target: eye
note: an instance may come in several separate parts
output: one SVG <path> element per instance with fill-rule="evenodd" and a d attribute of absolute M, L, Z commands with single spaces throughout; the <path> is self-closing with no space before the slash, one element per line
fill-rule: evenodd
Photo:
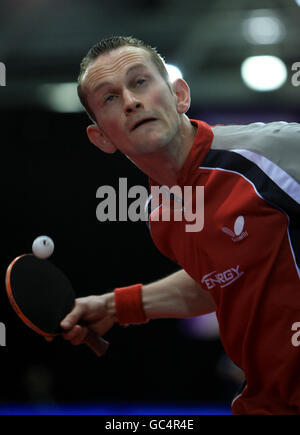
<path fill-rule="evenodd" d="M 109 95 L 105 97 L 104 102 L 107 103 L 112 102 L 116 96 L 114 95 Z"/>
<path fill-rule="evenodd" d="M 138 80 L 137 78 L 136 85 L 137 86 L 142 86 L 146 81 L 147 80 L 143 78 L 139 78 Z"/>

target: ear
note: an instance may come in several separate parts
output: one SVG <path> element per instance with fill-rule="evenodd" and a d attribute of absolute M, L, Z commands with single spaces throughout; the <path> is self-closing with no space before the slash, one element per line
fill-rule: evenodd
<path fill-rule="evenodd" d="M 183 114 L 187 112 L 189 110 L 191 101 L 190 92 L 189 86 L 188 85 L 183 79 L 179 78 L 174 81 L 172 85 L 174 93 L 176 97 L 177 103 L 176 101 L 177 110 L 179 114 Z"/>
<path fill-rule="evenodd" d="M 105 134 L 97 125 L 94 124 L 87 127 L 87 134 L 90 141 L 92 143 L 98 148 L 102 150 L 102 151 L 110 154 L 114 153 L 117 149 L 113 144 L 107 137 Z"/>

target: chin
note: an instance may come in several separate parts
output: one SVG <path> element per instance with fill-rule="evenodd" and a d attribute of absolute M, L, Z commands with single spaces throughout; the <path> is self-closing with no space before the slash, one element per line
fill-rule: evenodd
<path fill-rule="evenodd" d="M 145 143 L 145 142 L 138 147 L 136 148 L 140 151 L 137 153 L 142 154 L 146 154 L 153 153 L 159 151 L 160 151 L 165 148 L 167 148 L 167 144 L 165 142 L 156 140 L 158 141 L 147 141 L 147 143 Z"/>
<path fill-rule="evenodd" d="M 171 141 L 171 139 L 168 134 L 162 135 L 154 135 L 156 134 L 151 135 L 149 134 L 146 145 L 144 142 L 144 146 L 149 152 L 153 152 L 156 150 L 161 150 L 168 147 Z"/>

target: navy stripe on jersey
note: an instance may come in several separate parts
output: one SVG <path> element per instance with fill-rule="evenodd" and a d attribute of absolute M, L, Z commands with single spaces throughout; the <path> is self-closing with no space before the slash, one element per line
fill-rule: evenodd
<path fill-rule="evenodd" d="M 211 149 L 206 156 L 200 167 L 202 169 L 216 169 L 232 171 L 241 175 L 252 183 L 259 195 L 272 206 L 286 213 L 289 218 L 289 235 L 295 260 L 299 274 L 300 264 L 300 205 L 280 188 L 267 174 L 254 163 L 236 152 L 224 150 L 213 150 Z"/>

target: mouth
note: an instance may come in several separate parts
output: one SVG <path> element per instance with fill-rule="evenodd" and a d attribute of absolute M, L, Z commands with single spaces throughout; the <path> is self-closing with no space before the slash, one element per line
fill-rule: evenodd
<path fill-rule="evenodd" d="M 148 119 L 144 119 L 139 121 L 135 124 L 133 126 L 131 130 L 131 132 L 135 130 L 141 126 L 156 120 L 155 118 L 146 118 Z"/>

